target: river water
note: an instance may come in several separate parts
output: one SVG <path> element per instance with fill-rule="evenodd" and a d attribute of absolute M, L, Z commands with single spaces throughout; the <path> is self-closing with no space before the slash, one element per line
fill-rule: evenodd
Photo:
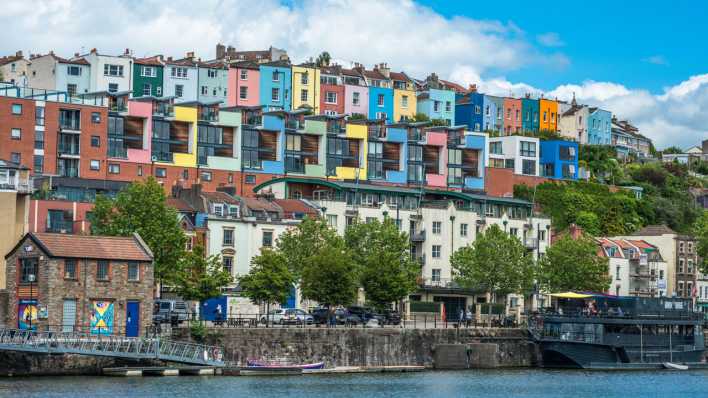
<path fill-rule="evenodd" d="M 642 371 L 620 372 L 554 371 L 535 369 L 517 370 L 453 371 L 434 371 L 418 373 L 388 374 L 315 375 L 299 376 L 261 377 L 182 376 L 176 377 L 111 378 L 107 377 L 60 377 L 0 378 L 0 397 L 110 397 L 167 397 L 171 398 L 192 397 L 209 398 L 230 397 L 262 398 L 277 397 L 402 397 L 533 397 L 617 397 L 628 398 L 651 397 L 708 397 L 708 370 L 696 371 Z"/>

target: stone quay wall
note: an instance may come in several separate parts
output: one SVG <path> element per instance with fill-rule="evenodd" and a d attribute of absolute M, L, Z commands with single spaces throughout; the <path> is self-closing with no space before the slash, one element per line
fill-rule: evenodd
<path fill-rule="evenodd" d="M 407 329 L 385 328 L 360 329 L 354 328 L 209 328 L 205 343 L 218 345 L 224 348 L 226 360 L 238 365 L 245 365 L 248 359 L 286 358 L 299 363 L 324 361 L 327 367 L 344 366 L 376 366 L 419 365 L 439 369 L 486 367 L 526 367 L 538 365 L 538 353 L 535 344 L 529 341 L 527 331 L 519 329 Z M 190 340 L 190 328 L 174 328 L 173 340 Z"/>

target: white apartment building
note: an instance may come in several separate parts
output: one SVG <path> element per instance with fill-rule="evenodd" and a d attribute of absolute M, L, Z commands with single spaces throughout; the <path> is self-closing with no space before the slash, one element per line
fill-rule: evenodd
<path fill-rule="evenodd" d="M 132 91 L 132 72 L 133 60 L 128 48 L 123 55 L 117 56 L 107 55 L 98 53 L 97 49 L 93 49 L 87 54 L 82 56 L 91 66 L 91 74 L 90 79 L 89 92 L 99 92 L 106 91 L 114 93 L 121 92 Z"/>
<path fill-rule="evenodd" d="M 667 288 L 668 268 L 667 263 L 662 257 L 657 247 L 642 240 L 607 238 L 597 238 L 598 243 L 602 249 L 602 254 L 609 259 L 608 273 L 611 277 L 611 284 L 607 293 L 620 296 L 661 297 L 667 297 Z"/>
<path fill-rule="evenodd" d="M 492 137 L 488 138 L 488 167 L 513 169 L 515 174 L 519 175 L 538 176 L 539 172 L 540 142 L 538 138 L 519 136 L 506 136 L 502 137 Z"/>

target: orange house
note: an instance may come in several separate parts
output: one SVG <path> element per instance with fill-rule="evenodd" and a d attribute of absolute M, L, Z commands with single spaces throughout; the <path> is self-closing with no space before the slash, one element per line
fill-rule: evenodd
<path fill-rule="evenodd" d="M 539 123 L 539 131 L 551 131 L 555 132 L 557 129 L 559 119 L 558 110 L 558 105 L 557 101 L 540 98 L 539 101 L 539 114 L 540 118 Z"/>

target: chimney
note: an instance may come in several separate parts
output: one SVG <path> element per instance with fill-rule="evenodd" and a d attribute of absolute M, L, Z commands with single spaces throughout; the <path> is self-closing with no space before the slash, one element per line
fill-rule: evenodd
<path fill-rule="evenodd" d="M 96 48 L 92 48 L 90 52 L 92 54 L 97 54 L 97 50 Z"/>
<path fill-rule="evenodd" d="M 386 63 L 381 63 L 374 67 L 376 68 L 373 69 L 377 70 L 387 78 L 390 78 L 390 67 L 389 69 Z"/>
<path fill-rule="evenodd" d="M 191 60 L 195 57 L 195 53 L 192 51 L 186 53 L 186 58 L 190 59 Z"/>
<path fill-rule="evenodd" d="M 130 55 L 130 49 L 128 48 L 126 48 L 124 54 L 125 55 Z"/>
<path fill-rule="evenodd" d="M 173 61 L 173 57 L 172 56 L 168 56 L 167 59 L 167 61 L 171 61 L 169 62 Z"/>
<path fill-rule="evenodd" d="M 475 84 L 470 84 L 469 87 L 468 92 L 472 93 L 476 93 L 477 91 L 477 85 Z"/>
<path fill-rule="evenodd" d="M 19 57 L 23 57 L 23 52 L 20 50 L 16 52 L 16 56 Z"/>
<path fill-rule="evenodd" d="M 216 46 L 216 58 L 219 59 L 224 59 L 226 55 L 226 48 L 223 44 L 219 43 Z"/>
<path fill-rule="evenodd" d="M 74 57 L 77 58 L 81 55 L 77 52 L 75 54 L 74 52 Z"/>
<path fill-rule="evenodd" d="M 54 53 L 52 49 L 49 53 L 50 55 L 54 56 Z"/>
<path fill-rule="evenodd" d="M 229 45 L 227 48 L 226 53 L 229 58 L 234 57 L 235 57 L 236 53 L 236 49 L 232 46 Z"/>

